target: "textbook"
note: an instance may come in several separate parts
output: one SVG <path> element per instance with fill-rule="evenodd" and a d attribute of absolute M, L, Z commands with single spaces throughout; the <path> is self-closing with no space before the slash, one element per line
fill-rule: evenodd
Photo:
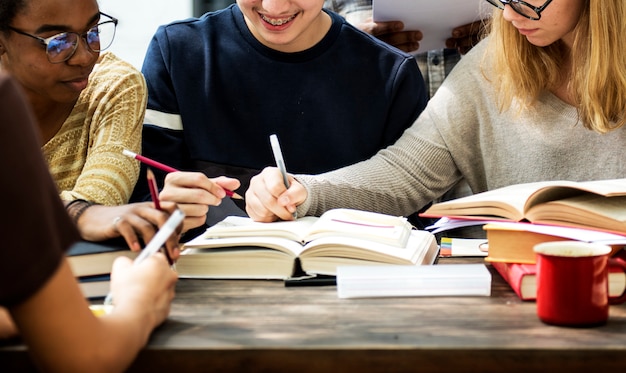
<path fill-rule="evenodd" d="M 127 246 L 119 244 L 110 244 L 81 241 L 73 245 L 68 251 L 66 255 L 74 276 L 79 277 L 110 274 L 114 260 L 118 257 L 123 255 L 133 259 L 140 253 L 130 251 Z"/>
<path fill-rule="evenodd" d="M 371 265 L 394 264 L 414 265 L 431 264 L 437 259 L 439 247 L 434 236 L 429 232 L 412 229 L 406 218 L 349 209 L 333 209 L 318 217 L 305 217 L 292 221 L 265 223 L 254 222 L 250 218 L 230 216 L 185 244 L 176 266 L 180 278 L 280 279 L 286 279 L 302 273 L 311 274 L 336 275 L 337 265 Z"/>
<path fill-rule="evenodd" d="M 490 262 L 505 262 L 535 264 L 537 256 L 533 250 L 534 245 L 544 242 L 572 240 L 574 241 L 591 242 L 609 245 L 613 248 L 612 255 L 621 249 L 626 243 L 626 236 L 588 229 L 513 222 L 490 222 L 482 227 L 486 232 L 488 247 L 488 253 L 486 260 Z"/>
<path fill-rule="evenodd" d="M 99 275 L 80 277 L 78 278 L 79 286 L 85 297 L 89 299 L 102 298 L 106 297 L 109 292 L 110 288 L 110 274 L 104 275 Z"/>
<path fill-rule="evenodd" d="M 570 226 L 607 231 L 615 233 L 626 234 L 626 179 L 613 179 L 581 182 L 567 181 L 547 181 L 513 185 L 435 204 L 420 215 L 426 217 L 443 217 L 472 220 L 497 220 L 524 221 L 541 224 L 563 226 Z"/>
<path fill-rule="evenodd" d="M 497 262 L 490 263 L 511 287 L 521 300 L 536 300 L 536 264 L 528 264 Z M 609 267 L 609 296 L 620 296 L 626 288 L 626 276 L 620 268 L 616 267 Z"/>

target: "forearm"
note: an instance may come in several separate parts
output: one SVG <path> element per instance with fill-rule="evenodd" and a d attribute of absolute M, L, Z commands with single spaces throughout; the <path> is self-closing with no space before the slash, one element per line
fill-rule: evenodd
<path fill-rule="evenodd" d="M 445 147 L 430 139 L 424 139 L 419 135 L 425 131 L 416 129 L 421 125 L 414 125 L 392 146 L 379 152 L 372 159 L 334 171 L 316 176 L 296 175 L 296 178 L 308 189 L 308 198 L 298 209 L 298 215 L 318 215 L 332 208 L 353 208 L 390 214 L 407 216 L 419 210 L 424 206 L 442 195 L 459 179 L 460 175 L 451 156 Z"/>
<path fill-rule="evenodd" d="M 88 308 L 85 306 L 80 308 L 86 310 L 89 314 L 79 317 L 75 317 L 75 335 L 70 338 L 53 338 L 45 337 L 36 341 L 31 339 L 27 342 L 38 363 L 45 371 L 58 372 L 124 372 L 135 358 L 140 349 L 147 343 L 152 328 L 147 326 L 151 324 L 135 312 L 131 314 L 117 312 L 113 315 L 98 317 L 93 316 Z M 142 308 L 137 306 L 137 310 Z M 77 312 L 75 308 L 72 312 Z"/>
<path fill-rule="evenodd" d="M 22 304 L 10 310 L 24 339 L 37 363 L 44 371 L 61 372 L 94 372 L 100 370 L 107 372 L 124 371 L 132 361 L 140 349 L 146 342 L 155 321 L 148 315 L 142 314 L 140 310 L 145 308 L 138 305 L 132 311 L 127 308 L 114 313 L 107 317 L 97 318 L 91 312 L 76 282 L 67 262 L 63 263 L 48 283 L 31 298 Z"/>

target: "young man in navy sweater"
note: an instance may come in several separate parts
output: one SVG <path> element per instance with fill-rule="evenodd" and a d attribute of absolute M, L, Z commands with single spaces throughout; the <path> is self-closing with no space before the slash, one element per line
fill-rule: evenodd
<path fill-rule="evenodd" d="M 428 97 L 421 74 L 413 57 L 355 28 L 334 12 L 322 9 L 325 0 L 240 0 L 225 9 L 160 27 L 151 42 L 142 69 L 147 81 L 149 96 L 143 135 L 143 154 L 182 171 L 168 174 L 159 198 L 177 202 L 186 214 L 185 230 L 205 224 L 207 211 L 220 211 L 210 205 L 231 204 L 223 189 L 238 189 L 241 195 L 247 188 L 250 177 L 274 162 L 268 136 L 275 133 L 280 139 L 288 171 L 296 173 L 320 173 L 365 160 L 396 140 L 425 107 Z M 150 193 L 141 176 L 132 200 L 145 199 Z M 222 206 L 223 214 L 211 217 L 214 221 L 234 211 Z"/>

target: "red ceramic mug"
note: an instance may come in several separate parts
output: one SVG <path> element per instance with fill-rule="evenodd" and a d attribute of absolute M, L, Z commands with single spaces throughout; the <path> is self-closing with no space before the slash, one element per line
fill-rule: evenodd
<path fill-rule="evenodd" d="M 626 301 L 626 291 L 619 297 L 608 297 L 608 265 L 620 267 L 626 274 L 626 262 L 609 258 L 611 248 L 605 245 L 575 241 L 558 241 L 541 243 L 534 246 L 534 250 L 537 255 L 537 294 L 536 301 L 538 318 L 548 324 L 579 327 L 602 325 L 608 321 L 609 304 L 618 304 Z"/>

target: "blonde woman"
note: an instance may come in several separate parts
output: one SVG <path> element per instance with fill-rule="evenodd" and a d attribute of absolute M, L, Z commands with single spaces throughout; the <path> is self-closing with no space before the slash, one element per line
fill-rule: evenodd
<path fill-rule="evenodd" d="M 460 179 L 465 179 L 474 193 L 518 183 L 556 179 L 585 180 L 619 178 L 626 177 L 626 163 L 622 154 L 626 146 L 626 38 L 626 2 L 619 0 L 487 0 L 494 8 L 491 33 L 461 60 L 429 103 L 428 107 L 396 143 L 364 162 L 317 176 L 299 175 L 291 178 L 291 187 L 286 192 L 280 174 L 275 168 L 268 168 L 254 178 L 246 195 L 248 213 L 258 221 L 289 220 L 296 209 L 299 215 L 317 215 L 333 207 L 350 207 L 401 215 L 410 214 L 443 194 Z"/>

